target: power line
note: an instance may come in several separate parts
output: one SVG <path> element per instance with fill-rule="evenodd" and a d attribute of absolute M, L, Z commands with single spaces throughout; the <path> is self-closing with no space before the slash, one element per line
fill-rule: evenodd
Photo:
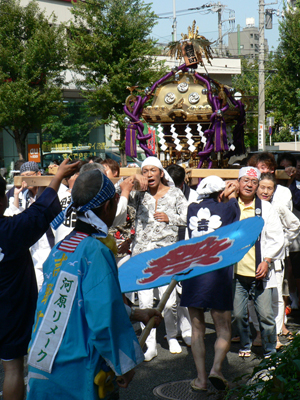
<path fill-rule="evenodd" d="M 194 12 L 191 12 L 187 13 L 178 15 L 176 14 L 177 17 L 188 15 L 192 15 L 190 14 L 195 15 L 196 13 Z M 171 19 L 172 17 L 171 15 L 167 17 L 158 17 L 158 19 Z M 197 12 L 203 15 L 209 14 L 209 12 Z"/>

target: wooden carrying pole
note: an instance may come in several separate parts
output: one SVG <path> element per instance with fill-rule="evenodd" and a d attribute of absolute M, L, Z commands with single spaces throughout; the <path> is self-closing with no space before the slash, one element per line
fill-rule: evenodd
<path fill-rule="evenodd" d="M 15 176 L 14 179 L 14 185 L 18 187 L 20 187 L 21 186 L 23 181 L 25 181 L 26 182 L 28 186 L 33 186 L 37 187 L 37 186 L 41 187 L 45 187 L 49 185 L 54 176 L 53 175 L 51 176 L 28 176 L 30 177 L 22 176 Z"/>
<path fill-rule="evenodd" d="M 175 287 L 176 287 L 177 281 L 176 279 L 172 279 L 169 285 L 163 295 L 163 296 L 158 305 L 157 308 L 158 311 L 162 312 L 164 308 L 167 301 Z M 152 317 L 147 324 L 142 333 L 139 339 L 140 346 L 143 347 L 149 334 L 155 323 L 155 317 Z"/>
<path fill-rule="evenodd" d="M 187 178 L 204 178 L 208 176 L 215 175 L 220 177 L 223 179 L 237 179 L 239 171 L 238 169 L 186 169 Z M 21 186 L 23 180 L 30 186 L 48 186 L 53 178 L 53 174 L 49 176 L 34 176 L 26 177 L 18 176 L 14 177 L 14 186 Z M 126 177 L 140 173 L 140 168 L 121 168 L 120 177 Z M 287 180 L 289 177 L 284 170 L 276 170 L 275 175 L 276 179 L 283 179 Z M 113 178 L 113 183 L 115 183 L 121 178 Z"/>

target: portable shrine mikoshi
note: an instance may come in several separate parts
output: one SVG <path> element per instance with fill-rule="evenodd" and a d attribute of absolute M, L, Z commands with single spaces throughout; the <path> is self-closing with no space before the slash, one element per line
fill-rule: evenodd
<path fill-rule="evenodd" d="M 169 55 L 184 59 L 186 63 L 174 68 L 145 91 L 144 97 L 131 93 L 126 99 L 124 110 L 127 115 L 125 119 L 127 123 L 125 151 L 127 156 L 136 156 L 136 138 L 147 156 L 155 155 L 147 146 L 147 141 L 152 136 L 143 134 L 144 126 L 143 121 L 156 127 L 158 134 L 157 154 L 164 166 L 179 161 L 185 162 L 191 168 L 211 167 L 215 166 L 220 167 L 226 166 L 225 160 L 234 155 L 245 154 L 244 140 L 245 108 L 241 98 L 234 98 L 235 89 L 221 83 L 210 77 L 208 73 L 202 75 L 195 70 L 199 64 L 205 68 L 203 57 L 211 64 L 212 55 L 209 41 L 204 37 L 199 35 L 194 22 L 192 28 L 189 27 L 187 36 L 182 34 L 182 41 L 168 43 Z"/>

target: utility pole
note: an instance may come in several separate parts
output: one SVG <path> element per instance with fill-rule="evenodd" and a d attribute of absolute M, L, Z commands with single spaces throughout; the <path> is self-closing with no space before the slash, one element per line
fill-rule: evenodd
<path fill-rule="evenodd" d="M 172 35 L 173 33 L 173 42 L 177 41 L 177 28 L 176 11 L 176 0 L 173 0 L 173 24 L 172 26 L 173 30 Z"/>
<path fill-rule="evenodd" d="M 278 0 L 272 3 L 265 4 L 263 0 L 259 0 L 259 57 L 258 70 L 259 74 L 258 91 L 259 89 L 258 98 L 258 151 L 265 151 L 266 147 L 265 140 L 265 76 L 265 18 L 265 6 L 268 5 L 277 4 Z M 275 10 L 271 9 L 267 10 L 269 15 L 272 15 Z M 271 29 L 270 20 L 267 27 L 266 25 L 266 29 Z M 277 15 L 280 16 L 280 11 L 277 9 Z"/>
<path fill-rule="evenodd" d="M 222 36 L 222 14 L 224 5 L 223 7 L 219 1 L 218 5 L 220 6 L 217 11 L 218 13 L 218 25 L 219 47 L 219 56 L 222 56 L 223 39 Z"/>
<path fill-rule="evenodd" d="M 207 5 L 212 7 L 212 11 L 218 13 L 218 34 L 219 52 L 219 56 L 223 56 L 223 43 L 222 24 L 225 22 L 229 21 L 230 24 L 234 24 L 235 20 L 235 14 L 234 10 L 228 10 L 230 11 L 229 18 L 225 20 L 222 20 L 222 16 L 223 12 L 227 6 L 222 4 L 221 5 L 221 1 L 216 4 L 209 3 L 211 4 Z"/>
<path fill-rule="evenodd" d="M 258 70 L 259 74 L 258 91 L 258 151 L 265 151 L 265 72 L 264 68 L 265 58 L 265 52 L 264 23 L 264 9 L 265 5 L 264 0 L 259 0 L 259 55 Z"/>
<path fill-rule="evenodd" d="M 201 6 L 200 7 L 190 8 L 187 10 L 202 10 L 206 8 L 210 10 L 211 12 L 215 12 L 218 13 L 218 40 L 219 52 L 219 56 L 222 56 L 223 48 L 222 24 L 228 21 L 229 21 L 233 28 L 235 21 L 235 14 L 234 10 L 229 9 L 229 18 L 225 20 L 222 20 L 222 16 L 223 12 L 227 6 L 222 4 L 220 1 L 217 3 L 208 3 Z"/>
<path fill-rule="evenodd" d="M 239 57 L 241 53 L 240 42 L 240 26 L 238 23 L 237 28 L 237 42 L 238 50 L 237 48 L 238 55 Z"/>

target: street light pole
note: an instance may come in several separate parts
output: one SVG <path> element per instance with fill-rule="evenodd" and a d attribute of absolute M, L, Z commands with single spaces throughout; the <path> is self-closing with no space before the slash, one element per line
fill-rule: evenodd
<path fill-rule="evenodd" d="M 265 53 L 264 22 L 264 9 L 265 5 L 264 0 L 259 0 L 259 57 L 258 70 L 259 74 L 258 91 L 259 91 L 258 96 L 258 151 L 265 151 L 265 90 L 265 72 L 264 68 L 265 58 Z"/>

